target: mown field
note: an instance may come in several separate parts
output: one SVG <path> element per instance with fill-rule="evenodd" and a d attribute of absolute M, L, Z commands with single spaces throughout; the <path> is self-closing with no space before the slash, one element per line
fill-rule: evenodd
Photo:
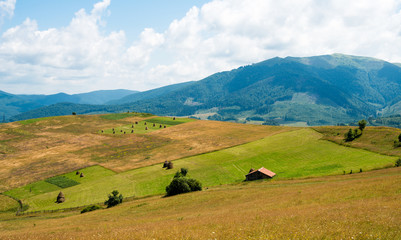
<path fill-rule="evenodd" d="M 148 114 L 138 113 L 122 113 L 106 115 L 83 115 L 42 118 L 4 124 L 0 124 L 0 187 L 0 192 L 6 191 L 10 189 L 90 166 L 100 165 L 116 172 L 121 172 L 162 162 L 166 160 L 173 160 L 202 153 L 213 151 L 257 140 L 267 136 L 286 131 L 291 131 L 292 128 L 249 125 L 208 121 L 196 121 L 192 119 L 159 117 Z M 167 128 L 148 130 L 140 130 L 134 134 L 113 134 L 101 133 L 101 130 L 107 131 L 116 128 L 130 127 L 137 121 L 142 128 L 145 120 L 149 122 L 148 126 L 153 129 L 153 123 L 163 124 Z"/>
<path fill-rule="evenodd" d="M 354 174 L 363 171 L 393 166 L 397 158 L 374 153 L 364 150 L 346 147 L 319 139 L 323 136 L 314 130 L 306 128 L 299 130 L 277 134 L 260 140 L 226 149 L 214 152 L 199 155 L 174 161 L 174 169 L 169 170 L 163 169 L 161 164 L 131 170 L 117 174 L 104 175 L 93 172 L 97 177 L 86 174 L 84 179 L 88 176 L 89 180 L 80 184 L 62 189 L 66 197 L 66 202 L 59 204 L 55 203 L 55 199 L 61 189 L 36 194 L 22 199 L 24 203 L 30 206 L 29 211 L 76 207 L 104 201 L 108 193 L 115 189 L 119 190 L 124 196 L 134 196 L 141 197 L 151 195 L 163 194 L 174 173 L 182 167 L 189 169 L 190 176 L 199 180 L 206 187 L 216 186 L 226 184 L 241 183 L 251 167 L 257 169 L 263 166 L 278 174 L 273 181 L 284 179 L 292 179 L 332 175 L 349 174 L 352 170 Z M 21 194 L 18 189 L 4 193 L 17 198 L 28 195 Z M 76 181 L 81 180 L 73 172 L 65 175 Z M 23 187 L 23 192 L 27 191 L 28 187 Z M 108 171 L 98 167 L 99 171 Z"/>
<path fill-rule="evenodd" d="M 339 175 L 297 180 L 260 181 L 213 187 L 203 191 L 165 198 L 157 196 L 124 203 L 115 207 L 88 213 L 70 212 L 17 217 L 12 214 L 0 213 L 1 218 L 5 220 L 0 222 L 0 239 L 401 239 L 401 212 L 398 207 L 401 200 L 401 168 L 391 168 L 357 174 Z"/>

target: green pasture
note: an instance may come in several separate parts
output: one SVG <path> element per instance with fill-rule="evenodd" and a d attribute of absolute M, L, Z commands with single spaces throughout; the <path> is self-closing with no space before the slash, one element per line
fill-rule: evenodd
<path fill-rule="evenodd" d="M 175 118 L 175 120 L 171 117 L 154 117 L 156 118 L 147 119 L 142 121 L 134 122 L 128 125 L 118 126 L 114 128 L 100 130 L 98 133 L 109 134 L 113 134 L 113 131 L 116 135 L 123 134 L 143 134 L 151 132 L 184 123 L 195 121 L 195 119 L 185 118 Z M 104 116 L 109 116 L 108 114 Z"/>
<path fill-rule="evenodd" d="M 150 117 L 154 115 L 147 113 L 138 113 L 134 112 L 130 113 L 129 112 L 127 113 L 122 113 L 108 114 L 99 116 L 103 119 L 112 120 L 118 120 L 130 117 Z"/>
<path fill-rule="evenodd" d="M 114 172 L 108 169 L 96 165 L 82 169 L 76 170 L 85 174 L 81 179 L 80 175 L 76 175 L 76 171 L 53 177 L 46 179 L 42 181 L 35 182 L 22 187 L 13 189 L 3 193 L 3 194 L 14 197 L 18 199 L 26 199 L 34 196 L 39 195 L 50 192 L 57 191 L 57 192 L 64 188 L 70 187 L 82 183 L 90 182 L 97 179 L 115 174 Z"/>
<path fill-rule="evenodd" d="M 349 173 L 351 169 L 356 175 L 360 168 L 365 171 L 384 167 L 394 163 L 397 158 L 378 154 L 364 150 L 341 146 L 331 142 L 320 139 L 322 135 L 311 129 L 304 129 L 282 133 L 253 142 L 219 151 L 186 158 L 174 161 L 174 169 L 169 170 L 163 169 L 161 164 L 140 168 L 117 174 L 105 176 L 101 174 L 97 177 L 75 186 L 63 189 L 66 198 L 66 202 L 59 204 L 54 203 L 59 190 L 30 197 L 23 200 L 24 204 L 29 204 L 30 208 L 28 211 L 64 208 L 86 205 L 105 201 L 109 193 L 115 189 L 125 196 L 144 196 L 164 193 L 166 187 L 173 177 L 174 173 L 182 167 L 188 168 L 190 177 L 200 180 L 205 187 L 242 182 L 250 168 L 256 168 L 264 167 L 278 174 L 274 179 L 286 179 L 312 177 L 341 174 L 345 171 Z"/>

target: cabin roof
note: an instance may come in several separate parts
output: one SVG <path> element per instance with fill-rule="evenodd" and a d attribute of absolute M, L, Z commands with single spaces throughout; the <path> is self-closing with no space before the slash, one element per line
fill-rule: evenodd
<path fill-rule="evenodd" d="M 250 175 L 256 172 L 259 172 L 272 178 L 273 177 L 276 175 L 275 173 L 263 167 L 260 167 L 262 168 L 253 171 L 247 174 L 246 176 Z"/>

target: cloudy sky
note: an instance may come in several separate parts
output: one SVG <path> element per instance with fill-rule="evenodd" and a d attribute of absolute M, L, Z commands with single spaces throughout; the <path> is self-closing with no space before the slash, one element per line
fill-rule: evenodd
<path fill-rule="evenodd" d="M 280 0 L 149 0 L 145 1 L 133 0 L 0 0 L 0 90 L 12 93 L 42 93 L 47 94 L 60 92 L 77 93 L 103 89 L 117 89 L 146 90 L 170 84 L 201 79 L 216 72 L 228 70 L 274 57 L 307 56 L 340 53 L 374 57 L 393 62 L 401 62 L 401 0 Z"/>

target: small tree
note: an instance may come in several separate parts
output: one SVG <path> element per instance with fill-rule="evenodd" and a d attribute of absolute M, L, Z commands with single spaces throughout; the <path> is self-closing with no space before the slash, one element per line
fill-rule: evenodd
<path fill-rule="evenodd" d="M 362 132 L 366 126 L 367 123 L 365 119 L 364 119 L 362 120 L 361 120 L 358 122 L 359 128 Z"/>
<path fill-rule="evenodd" d="M 355 139 L 354 132 L 353 133 L 352 129 L 348 129 L 350 130 L 345 134 L 345 141 L 350 142 L 348 141 L 353 141 Z"/>
<path fill-rule="evenodd" d="M 401 159 L 400 157 L 397 161 L 396 159 L 395 166 L 396 167 L 400 167 L 401 165 Z"/>
<path fill-rule="evenodd" d="M 183 193 L 185 193 L 193 191 L 201 191 L 202 189 L 202 185 L 198 180 L 185 177 L 189 171 L 185 168 L 181 168 L 181 171 L 177 171 L 172 181 L 166 188 L 166 193 L 167 196 L 171 196 Z"/>
<path fill-rule="evenodd" d="M 398 137 L 398 141 L 401 142 L 401 133 Z"/>
<path fill-rule="evenodd" d="M 180 177 L 176 178 L 174 178 L 170 184 L 166 187 L 166 190 L 167 196 L 171 196 L 183 193 L 186 193 L 191 191 L 191 189 L 186 180 L 186 178 Z"/>
<path fill-rule="evenodd" d="M 188 172 L 188 169 L 184 168 L 181 168 L 180 171 L 182 176 L 186 176 Z"/>
<path fill-rule="evenodd" d="M 122 203 L 123 199 L 123 197 L 121 193 L 119 196 L 119 192 L 117 190 L 113 190 L 115 191 L 112 191 L 112 193 L 108 195 L 108 200 L 105 201 L 105 205 L 107 205 L 107 208 L 112 207 L 121 203 Z"/>
<path fill-rule="evenodd" d="M 76 112 L 72 112 L 72 115 L 76 115 Z"/>

